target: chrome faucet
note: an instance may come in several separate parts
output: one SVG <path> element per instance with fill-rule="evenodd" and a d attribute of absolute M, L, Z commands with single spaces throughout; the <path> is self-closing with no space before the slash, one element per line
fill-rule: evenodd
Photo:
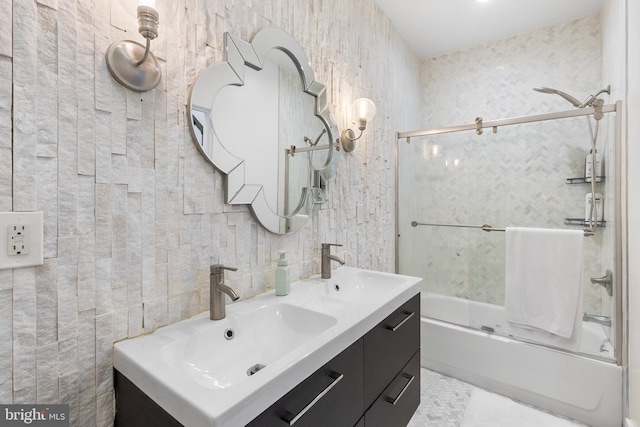
<path fill-rule="evenodd" d="M 345 264 L 345 261 L 338 257 L 330 254 L 330 246 L 342 246 L 341 244 L 337 244 L 321 243 L 321 278 L 327 279 L 331 278 L 331 260 L 335 261 L 343 265 Z"/>
<path fill-rule="evenodd" d="M 225 293 L 234 301 L 238 300 L 239 296 L 235 290 L 224 284 L 224 270 L 237 271 L 237 268 L 224 266 L 220 264 L 210 266 L 210 320 L 218 320 L 223 319 L 226 315 L 226 309 L 224 295 Z"/>
<path fill-rule="evenodd" d="M 584 313 L 583 317 L 583 321 L 587 322 L 591 322 L 610 327 L 611 325 L 611 318 L 607 316 L 597 315 L 595 315 Z"/>

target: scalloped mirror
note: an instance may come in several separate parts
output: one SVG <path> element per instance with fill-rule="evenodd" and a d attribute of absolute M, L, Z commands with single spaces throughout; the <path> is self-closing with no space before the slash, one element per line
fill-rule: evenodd
<path fill-rule="evenodd" d="M 193 140 L 204 158 L 225 175 L 225 202 L 229 204 L 247 204 L 259 222 L 269 231 L 280 234 L 291 233 L 301 228 L 309 217 L 315 204 L 325 201 L 326 183 L 336 170 L 339 158 L 339 133 L 328 109 L 325 85 L 316 81 L 308 59 L 301 47 L 288 33 L 276 28 L 268 28 L 257 32 L 250 44 L 225 32 L 225 62 L 208 66 L 191 87 L 188 105 Z"/>

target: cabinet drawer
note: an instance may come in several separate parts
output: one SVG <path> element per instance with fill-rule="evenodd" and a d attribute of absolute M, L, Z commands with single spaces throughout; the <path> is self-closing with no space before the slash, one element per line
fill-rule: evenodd
<path fill-rule="evenodd" d="M 417 351 L 419 349 L 420 305 L 419 295 L 416 295 L 400 307 L 364 336 L 364 403 L 366 408 L 372 404 Z"/>
<path fill-rule="evenodd" d="M 408 363 L 394 379 L 369 409 L 365 414 L 365 427 L 397 427 L 406 426 L 419 405 L 420 399 L 420 353 L 418 350 Z"/>
<path fill-rule="evenodd" d="M 247 426 L 254 427 L 288 426 L 292 425 L 306 427 L 346 426 L 351 427 L 357 424 L 364 411 L 363 398 L 363 340 L 360 339 L 306 379 L 251 422 Z"/>

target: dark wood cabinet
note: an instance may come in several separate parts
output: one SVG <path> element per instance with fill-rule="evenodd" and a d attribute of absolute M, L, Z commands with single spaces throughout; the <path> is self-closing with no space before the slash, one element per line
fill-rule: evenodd
<path fill-rule="evenodd" d="M 413 356 L 373 404 L 365 413 L 365 427 L 399 427 L 406 426 L 419 404 L 420 398 L 420 355 L 418 350 Z"/>
<path fill-rule="evenodd" d="M 419 405 L 420 394 L 419 315 L 420 304 L 419 295 L 416 295 L 354 343 L 295 387 L 249 423 L 247 427 L 276 427 L 294 425 L 298 427 L 401 427 L 406 425 Z M 154 427 L 177 427 L 182 425 L 120 373 L 115 370 L 116 408 L 115 426 L 122 427 L 149 425 L 140 423 L 141 414 L 145 421 L 152 419 Z"/>
<path fill-rule="evenodd" d="M 181 427 L 183 426 L 160 406 L 143 392 L 133 383 L 117 370 L 114 370 L 114 383 L 116 406 L 116 415 L 114 423 L 114 427 L 144 426 L 167 427 Z"/>
<path fill-rule="evenodd" d="M 247 425 L 251 427 L 282 427 L 292 425 L 304 427 L 313 427 L 340 426 L 351 427 L 355 425 L 361 417 L 364 411 L 363 398 L 363 340 L 359 339 L 353 344 L 293 389 L 260 415 Z"/>
<path fill-rule="evenodd" d="M 311 409 L 302 417 L 296 419 L 295 426 L 342 427 L 395 427 L 405 426 L 419 405 L 420 395 L 419 315 L 420 303 L 418 294 L 396 310 L 355 343 L 360 343 L 362 350 L 358 366 L 350 365 L 354 371 L 351 379 L 361 375 L 362 380 L 359 396 L 356 387 L 350 389 L 351 394 L 326 394 L 317 401 L 318 410 Z M 317 390 L 322 389 L 307 382 L 320 372 L 342 372 L 345 376 L 349 374 L 347 364 L 339 370 L 327 367 L 342 356 L 342 353 L 298 386 L 249 424 L 249 427 L 289 426 L 292 418 L 282 415 L 289 411 L 291 415 L 297 414 L 306 402 L 311 402 L 314 396 L 318 396 Z M 304 396 L 294 406 L 290 401 L 295 395 Z M 345 405 L 362 411 L 356 414 L 345 409 Z M 344 353 L 353 351 L 352 346 Z M 288 409 L 297 405 L 297 410 Z"/>
<path fill-rule="evenodd" d="M 365 407 L 369 407 L 392 381 L 409 361 L 419 348 L 419 333 L 420 301 L 418 297 L 414 297 L 401 306 L 364 336 L 364 367 L 365 377 L 364 381 Z"/>

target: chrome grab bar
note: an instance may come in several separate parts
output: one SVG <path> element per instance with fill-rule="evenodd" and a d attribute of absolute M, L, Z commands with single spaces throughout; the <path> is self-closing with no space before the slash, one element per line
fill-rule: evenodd
<path fill-rule="evenodd" d="M 495 228 L 490 225 L 486 224 L 480 225 L 474 225 L 452 224 L 426 223 L 416 222 L 418 221 L 412 221 L 411 224 L 412 227 L 417 227 L 418 225 L 425 226 L 449 227 L 460 228 L 476 228 L 481 229 L 488 232 L 493 231 L 500 231 L 504 232 L 506 230 L 503 228 Z"/>

